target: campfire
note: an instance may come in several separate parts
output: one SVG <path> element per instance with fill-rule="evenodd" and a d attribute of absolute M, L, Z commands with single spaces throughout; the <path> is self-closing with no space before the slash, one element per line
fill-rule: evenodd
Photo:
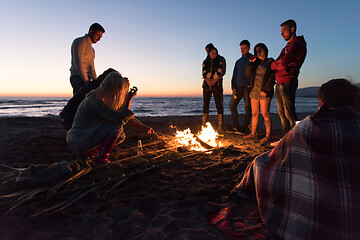
<path fill-rule="evenodd" d="M 189 147 L 191 151 L 192 150 L 199 151 L 206 151 L 213 148 L 220 147 L 221 147 L 221 143 L 220 140 L 217 144 L 217 139 L 219 134 L 215 131 L 209 122 L 207 122 L 205 126 L 202 126 L 202 128 L 200 132 L 199 131 L 197 135 L 192 134 L 190 128 L 187 129 L 183 131 L 176 131 L 175 140 L 181 147 Z"/>

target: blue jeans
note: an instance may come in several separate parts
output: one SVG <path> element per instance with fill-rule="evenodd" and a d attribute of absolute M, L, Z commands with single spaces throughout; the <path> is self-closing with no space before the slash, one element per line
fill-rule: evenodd
<path fill-rule="evenodd" d="M 218 114 L 223 114 L 223 89 L 217 89 L 213 90 L 203 89 L 203 113 L 209 113 L 209 107 L 212 94 L 213 96 L 214 94 L 214 98 Z"/>
<path fill-rule="evenodd" d="M 283 136 L 295 126 L 297 119 L 297 117 L 295 107 L 295 95 L 298 85 L 298 80 L 288 83 L 276 84 L 276 89 L 275 91 L 277 107 L 282 126 L 282 134 Z"/>
<path fill-rule="evenodd" d="M 234 128 L 239 129 L 238 116 L 237 106 L 239 102 L 240 102 L 242 98 L 244 99 L 244 103 L 245 115 L 244 120 L 243 127 L 242 127 L 245 131 L 249 126 L 251 115 L 251 101 L 249 96 L 250 94 L 250 88 L 246 86 L 235 89 L 237 90 L 236 98 L 236 100 L 232 94 L 229 106 L 231 113 Z"/>

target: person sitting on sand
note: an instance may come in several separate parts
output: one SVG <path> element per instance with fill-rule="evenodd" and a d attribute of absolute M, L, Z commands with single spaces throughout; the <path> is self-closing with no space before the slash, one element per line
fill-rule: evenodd
<path fill-rule="evenodd" d="M 101 83 L 97 89 L 91 91 L 81 103 L 76 113 L 72 127 L 67 134 L 67 141 L 70 147 L 78 156 L 85 157 L 94 157 L 95 152 L 99 152 L 99 156 L 96 160 L 97 163 L 110 163 L 109 159 L 109 154 L 112 150 L 117 140 L 120 138 L 119 142 L 125 141 L 125 135 L 123 129 L 123 125 L 128 124 L 145 131 L 150 134 L 155 132 L 152 128 L 143 124 L 134 118 L 134 114 L 130 109 L 132 98 L 136 96 L 136 90 L 129 91 L 129 80 L 125 78 L 118 72 L 114 71 L 109 74 Z"/>
<path fill-rule="evenodd" d="M 272 58 L 268 58 L 268 50 L 267 46 L 263 43 L 258 43 L 254 49 L 254 56 L 250 56 L 249 62 L 246 69 L 246 76 L 250 81 L 250 88 L 251 110 L 252 116 L 251 133 L 244 137 L 253 139 L 257 138 L 256 132 L 257 128 L 260 109 L 263 116 L 265 125 L 266 133 L 265 137 L 260 140 L 260 142 L 267 142 L 271 140 L 271 127 L 270 106 L 270 102 L 272 98 L 274 93 L 275 77 L 275 71 L 271 69 L 271 64 L 274 59 Z"/>
<path fill-rule="evenodd" d="M 260 215 L 266 229 L 276 236 L 282 239 L 360 239 L 360 180 L 358 172 L 359 167 L 360 131 L 360 88 L 345 79 L 333 79 L 322 85 L 318 91 L 319 111 L 299 122 L 293 129 L 288 132 L 272 151 L 257 157 L 248 167 L 239 185 L 234 188 L 233 195 L 242 197 L 249 196 L 255 194 Z"/>

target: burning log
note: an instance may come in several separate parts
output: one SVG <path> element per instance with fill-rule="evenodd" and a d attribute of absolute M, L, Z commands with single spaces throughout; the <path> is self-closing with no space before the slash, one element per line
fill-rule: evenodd
<path fill-rule="evenodd" d="M 208 123 L 207 121 L 206 126 L 202 126 L 202 130 L 196 135 L 192 134 L 190 129 L 189 128 L 183 131 L 178 131 L 176 132 L 175 141 L 179 143 L 182 147 L 190 147 L 190 150 L 203 151 L 208 151 L 206 150 L 217 148 L 221 143 L 221 142 L 217 145 L 216 140 L 218 136 L 218 133 L 214 130 L 209 122 Z M 184 149 L 177 149 L 181 151 Z"/>
<path fill-rule="evenodd" d="M 195 136 L 196 140 L 201 144 L 201 146 L 207 149 L 213 149 L 214 147 L 208 144 L 202 140 L 197 136 Z"/>

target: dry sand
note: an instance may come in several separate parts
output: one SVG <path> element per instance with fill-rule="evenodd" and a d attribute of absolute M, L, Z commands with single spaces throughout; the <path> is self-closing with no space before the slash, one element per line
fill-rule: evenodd
<path fill-rule="evenodd" d="M 230 205 L 228 196 L 233 187 L 240 181 L 243 172 L 249 163 L 258 155 L 272 148 L 250 140 L 244 140 L 242 135 L 225 133 L 222 139 L 223 147 L 209 154 L 203 153 L 156 167 L 142 174 L 138 174 L 131 177 L 124 183 L 109 193 L 105 198 L 100 196 L 95 192 L 88 195 L 64 210 L 46 213 L 36 217 L 30 216 L 57 201 L 51 199 L 38 206 L 26 205 L 15 210 L 0 218 L 0 239 L 158 239 L 226 239 L 219 231 L 210 225 L 207 219 L 208 213 Z M 22 118 L 0 118 L 0 163 L 16 167 L 27 167 L 31 164 L 44 163 L 48 164 L 63 161 L 72 161 L 76 158 L 67 145 L 65 138 L 66 134 L 62 127 L 58 118 Z M 194 133 L 200 130 L 201 116 L 188 116 L 184 117 L 153 117 L 137 118 L 142 122 L 153 127 L 156 132 L 162 136 L 174 136 L 174 129 L 170 125 L 176 126 L 180 129 L 191 128 Z M 155 138 L 143 135 L 134 129 L 125 128 L 127 139 L 113 150 L 110 160 L 120 159 L 122 152 L 131 147 L 136 146 L 139 139 L 145 143 L 155 141 Z M 280 139 L 280 122 L 277 115 L 272 115 L 274 140 Z M 225 124 L 228 129 L 231 125 L 231 116 L 225 116 Z M 259 127 L 259 136 L 265 135 L 261 121 Z M 216 116 L 211 116 L 210 120 L 216 128 Z M 0 216 L 8 209 L 4 206 L 0 206 Z M 5 167 L 0 167 L 0 171 L 7 171 Z M 301 119 L 309 114 L 301 114 Z"/>

